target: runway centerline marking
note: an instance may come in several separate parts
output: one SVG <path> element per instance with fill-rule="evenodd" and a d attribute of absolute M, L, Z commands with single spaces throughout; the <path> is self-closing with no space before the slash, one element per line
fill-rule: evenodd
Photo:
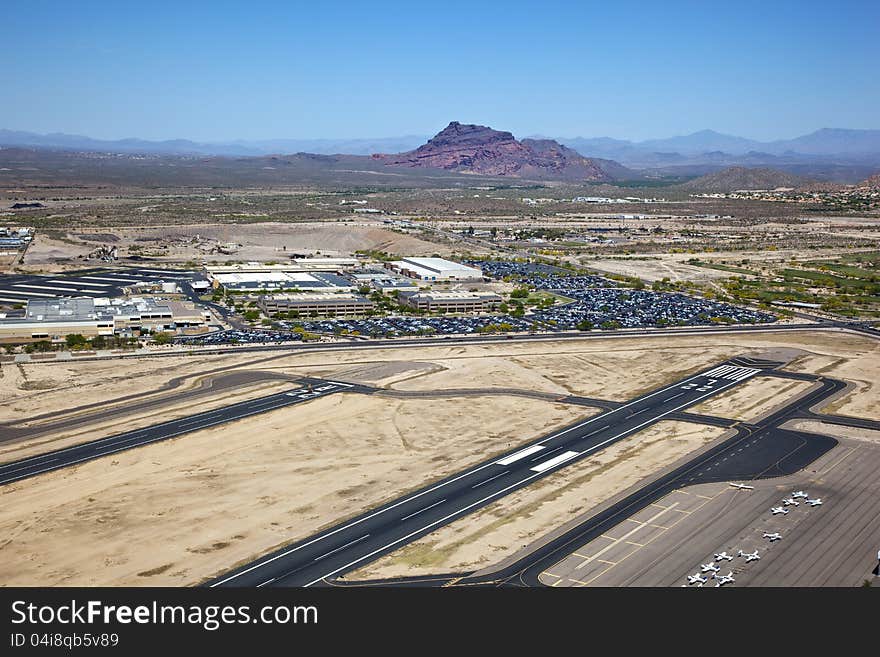
<path fill-rule="evenodd" d="M 509 473 L 511 471 L 507 470 L 494 476 L 490 478 L 480 482 L 470 487 L 473 489 L 479 487 L 504 475 Z"/>
<path fill-rule="evenodd" d="M 429 506 L 423 508 L 413 513 L 408 515 L 401 518 L 401 522 L 420 514 L 424 512 L 441 504 L 447 500 L 445 498 Z"/>
<path fill-rule="evenodd" d="M 363 536 L 335 549 L 320 556 L 314 559 L 314 561 L 318 561 L 327 557 L 335 553 L 348 547 L 364 540 L 370 536 L 370 533 Z"/>

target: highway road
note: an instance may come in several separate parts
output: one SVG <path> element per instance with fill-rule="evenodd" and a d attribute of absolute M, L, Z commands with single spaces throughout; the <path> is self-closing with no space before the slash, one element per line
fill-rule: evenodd
<path fill-rule="evenodd" d="M 505 455 L 485 462 L 290 546 L 277 551 L 209 582 L 207 586 L 310 586 L 326 582 L 345 572 L 356 568 L 535 481 L 576 462 L 646 427 L 737 385 L 780 363 L 734 359 L 640 397 L 586 420 L 571 425 Z"/>
<path fill-rule="evenodd" d="M 320 379 L 302 378 L 289 390 L 260 398 L 244 401 L 227 406 L 81 444 L 32 457 L 0 465 L 0 485 L 8 484 L 44 473 L 171 438 L 220 424 L 299 403 L 338 392 L 365 392 L 355 384 L 327 381 Z"/>
<path fill-rule="evenodd" d="M 287 352 L 387 348 L 399 348 L 456 344 L 471 344 L 502 343 L 506 340 L 517 341 L 547 341 L 643 337 L 648 336 L 665 337 L 724 334 L 744 332 L 812 331 L 821 330 L 846 330 L 865 334 L 880 339 L 880 329 L 852 323 L 824 321 L 810 324 L 768 324 L 724 326 L 699 326 L 684 328 L 663 328 L 579 331 L 574 332 L 517 333 L 501 335 L 475 335 L 420 338 L 411 337 L 403 338 L 355 340 L 348 342 L 326 342 L 241 345 L 231 346 L 193 346 L 183 349 L 156 350 L 150 353 L 139 351 L 135 353 L 88 357 L 88 360 L 100 360 L 144 358 L 178 357 L 182 354 L 197 355 L 283 351 Z M 54 361 L 40 361 L 50 366 Z"/>

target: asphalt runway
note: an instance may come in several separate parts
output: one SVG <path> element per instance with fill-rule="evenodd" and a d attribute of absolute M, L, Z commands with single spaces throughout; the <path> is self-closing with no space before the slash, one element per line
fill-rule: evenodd
<path fill-rule="evenodd" d="M 309 586 L 322 583 L 391 551 L 539 479 L 707 398 L 723 392 L 780 363 L 734 359 L 640 397 L 589 419 L 574 424 L 503 456 L 483 463 L 398 500 L 394 501 L 239 568 L 210 582 L 208 586 Z"/>
<path fill-rule="evenodd" d="M 242 402 L 97 440 L 0 465 L 0 485 L 8 484 L 41 474 L 145 445 L 158 442 L 235 420 L 281 408 L 338 392 L 363 392 L 358 385 L 310 378 L 298 379 L 297 386 L 290 390 Z"/>
<path fill-rule="evenodd" d="M 844 388 L 845 384 L 837 380 L 814 377 L 821 382 L 820 386 L 766 417 L 757 425 L 740 424 L 736 426 L 736 434 L 655 480 L 591 517 L 584 522 L 497 572 L 461 577 L 461 583 L 524 586 L 540 586 L 540 574 L 563 559 L 579 546 L 587 543 L 676 489 L 707 482 L 739 481 L 780 476 L 797 472 L 836 446 L 839 442 L 831 437 L 779 429 L 778 425 Z"/>

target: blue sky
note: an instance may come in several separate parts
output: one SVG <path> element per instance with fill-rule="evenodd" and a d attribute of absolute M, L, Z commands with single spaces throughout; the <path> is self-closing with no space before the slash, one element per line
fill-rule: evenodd
<path fill-rule="evenodd" d="M 168 2 L 3 0 L 0 56 L 0 128 L 84 134 L 100 138 L 186 138 L 204 141 L 273 138 L 352 138 L 434 133 L 452 120 L 487 124 L 523 136 L 650 138 L 684 134 L 706 128 L 757 139 L 789 138 L 823 127 L 880 128 L 880 4 L 877 0 L 764 2 L 661 1 L 423 2 L 311 2 L 251 0 L 247 2 Z"/>

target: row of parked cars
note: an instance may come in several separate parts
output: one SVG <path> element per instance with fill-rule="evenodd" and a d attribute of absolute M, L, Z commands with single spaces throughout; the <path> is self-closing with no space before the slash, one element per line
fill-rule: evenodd
<path fill-rule="evenodd" d="M 484 260 L 465 260 L 464 264 L 481 269 L 484 274 L 499 279 L 509 276 L 517 277 L 530 276 L 563 276 L 567 274 L 567 270 L 542 263 Z"/>
<path fill-rule="evenodd" d="M 365 319 L 310 321 L 299 324 L 307 331 L 316 333 L 355 334 L 373 337 L 389 337 L 419 335 L 431 335 L 474 334 L 484 332 L 488 330 L 527 331 L 533 328 L 534 322 L 526 318 L 517 318 L 506 315 L 481 315 L 477 316 L 443 317 L 390 317 Z"/>
<path fill-rule="evenodd" d="M 269 330 L 255 329 L 253 330 L 224 330 L 204 335 L 183 337 L 177 338 L 177 342 L 181 344 L 200 345 L 247 344 L 262 344 L 297 341 L 303 339 L 300 334 L 285 330 Z"/>

